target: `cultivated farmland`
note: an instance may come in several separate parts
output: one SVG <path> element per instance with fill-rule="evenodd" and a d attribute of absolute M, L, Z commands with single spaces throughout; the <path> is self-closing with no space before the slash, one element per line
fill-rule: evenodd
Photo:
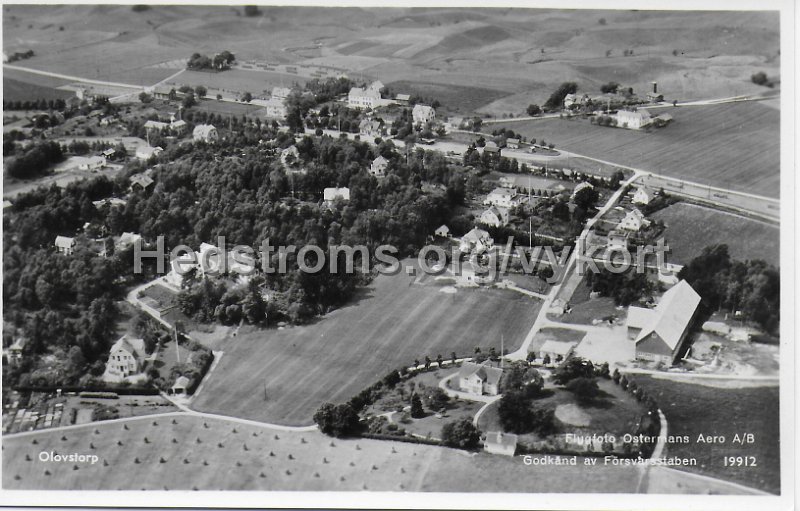
<path fill-rule="evenodd" d="M 705 247 L 715 244 L 727 244 L 732 257 L 739 260 L 762 259 L 776 266 L 780 265 L 780 231 L 779 227 L 759 221 L 753 220 L 688 203 L 679 202 L 655 213 L 653 219 L 663 221 L 666 226 L 664 233 L 666 243 L 670 248 L 670 258 L 676 263 L 685 264 L 701 253 Z"/>
<path fill-rule="evenodd" d="M 688 444 L 666 444 L 666 456 L 697 457 L 697 467 L 682 467 L 681 469 L 721 478 L 775 493 L 780 492 L 780 448 L 779 387 L 720 388 L 653 378 L 636 375 L 634 379 L 651 396 L 655 399 L 667 418 L 669 433 L 673 435 L 687 435 L 691 438 Z M 758 465 L 747 467 L 724 467 L 724 456 L 756 456 Z M 699 434 L 710 435 L 725 435 L 726 441 L 722 444 L 695 443 Z M 755 434 L 755 441 L 751 444 L 733 444 L 734 434 L 741 435 L 746 432 Z"/>
<path fill-rule="evenodd" d="M 525 122 L 508 123 L 507 127 L 529 138 L 545 139 L 560 148 L 583 155 L 699 183 L 772 197 L 779 197 L 780 171 L 779 150 L 780 138 L 779 111 L 755 102 L 746 102 L 707 106 L 685 107 L 652 110 L 653 115 L 668 113 L 674 117 L 674 122 L 662 129 L 655 129 L 648 132 L 595 126 L 582 119 L 543 119 Z"/>
<path fill-rule="evenodd" d="M 188 416 L 180 413 L 131 421 L 91 425 L 80 428 L 4 439 L 3 488 L 10 489 L 86 490 L 205 490 L 404 491 L 581 492 L 635 492 L 638 479 L 634 468 L 592 466 L 592 477 L 587 476 L 581 459 L 578 466 L 524 466 L 519 458 L 482 454 L 472 457 L 452 449 L 378 440 L 333 440 L 317 432 L 285 432 L 254 425 L 233 424 L 226 421 Z M 96 454 L 100 460 L 93 465 L 87 462 L 64 463 L 39 461 L 39 453 L 52 451 L 61 454 Z"/>
<path fill-rule="evenodd" d="M 509 351 L 516 349 L 524 338 L 539 309 L 540 301 L 512 291 L 489 289 L 459 289 L 454 293 L 439 292 L 445 288 L 431 279 L 424 284 L 414 284 L 414 278 L 404 275 L 378 277 L 355 302 L 328 315 L 312 325 L 276 330 L 242 331 L 221 348 L 224 352 L 218 366 L 207 378 L 206 386 L 192 405 L 198 410 L 283 424 L 298 425 L 310 424 L 314 412 L 324 401 L 343 402 L 382 377 L 389 371 L 429 356 L 434 359 L 440 354 L 447 359 L 454 350 L 459 356 L 472 355 L 475 346 L 500 348 L 501 334 Z"/>

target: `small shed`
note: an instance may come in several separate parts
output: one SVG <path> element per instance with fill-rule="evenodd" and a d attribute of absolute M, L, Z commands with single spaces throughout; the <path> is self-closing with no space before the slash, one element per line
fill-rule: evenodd
<path fill-rule="evenodd" d="M 443 224 L 436 229 L 434 234 L 438 237 L 450 237 L 450 230 L 448 226 Z"/>
<path fill-rule="evenodd" d="M 488 452 L 494 454 L 498 454 L 510 456 L 514 456 L 516 450 L 518 439 L 517 435 L 500 432 L 488 432 L 484 444 L 484 449 Z"/>
<path fill-rule="evenodd" d="M 174 395 L 186 395 L 190 382 L 189 378 L 184 376 L 179 376 L 171 388 L 171 393 Z"/>

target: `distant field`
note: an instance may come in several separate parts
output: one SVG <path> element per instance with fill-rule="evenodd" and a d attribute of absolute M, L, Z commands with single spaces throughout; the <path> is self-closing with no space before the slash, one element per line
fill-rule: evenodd
<path fill-rule="evenodd" d="M 248 91 L 255 95 L 260 95 L 266 92 L 270 92 L 272 88 L 277 86 L 290 87 L 295 83 L 303 84 L 309 79 L 299 76 L 288 74 L 260 71 L 248 71 L 236 69 L 217 73 L 194 71 L 186 71 L 171 81 L 178 84 L 184 84 L 193 86 L 202 85 L 210 89 L 219 89 L 240 92 Z"/>
<path fill-rule="evenodd" d="M 292 425 L 310 424 L 314 412 L 324 401 L 343 402 L 381 378 L 390 370 L 428 356 L 434 359 L 440 354 L 448 358 L 453 351 L 460 355 L 471 355 L 475 346 L 500 348 L 502 334 L 508 351 L 512 351 L 520 345 L 538 312 L 540 301 L 511 291 L 487 289 L 460 289 L 454 294 L 441 293 L 442 286 L 429 279 L 427 284 L 411 284 L 414 278 L 404 275 L 378 277 L 355 302 L 308 326 L 271 330 L 242 331 L 221 348 L 224 353 L 217 368 L 209 375 L 205 388 L 193 405 L 198 410 Z M 267 400 L 263 397 L 266 384 Z"/>
<path fill-rule="evenodd" d="M 738 259 L 762 259 L 776 266 L 780 266 L 780 231 L 778 227 L 699 206 L 681 202 L 670 206 L 653 214 L 652 219 L 664 221 L 666 228 L 664 235 L 666 243 L 670 248 L 671 259 L 676 263 L 685 264 L 698 255 L 708 245 L 727 243 L 731 257 Z"/>
<path fill-rule="evenodd" d="M 224 101 L 217 101 L 214 99 L 210 99 L 206 100 L 203 100 L 196 105 L 192 107 L 192 111 L 204 111 L 220 115 L 233 115 L 239 117 L 242 115 L 249 115 L 264 108 L 260 106 L 242 103 L 235 103 Z"/>
<path fill-rule="evenodd" d="M 670 126 L 649 132 L 601 127 L 590 124 L 588 120 L 575 119 L 571 120 L 553 119 L 508 123 L 507 127 L 529 138 L 543 138 L 560 148 L 588 156 L 705 184 L 778 198 L 780 179 L 779 145 L 780 141 L 779 111 L 755 102 L 746 102 L 711 106 L 653 109 L 652 114 L 668 113 L 676 119 Z"/>
<path fill-rule="evenodd" d="M 501 90 L 483 88 L 454 84 L 444 84 L 401 80 L 386 84 L 396 93 L 418 94 L 422 97 L 439 100 L 444 110 L 453 113 L 459 113 L 465 115 L 476 110 L 481 106 L 502 97 L 507 96 L 508 92 Z"/>
<path fill-rule="evenodd" d="M 740 483 L 776 494 L 780 491 L 780 449 L 779 390 L 778 386 L 734 389 L 718 388 L 651 378 L 637 375 L 633 379 L 655 399 L 667 418 L 669 434 L 674 435 L 687 435 L 691 438 L 688 444 L 667 444 L 666 456 L 672 455 L 697 458 L 698 466 L 681 469 Z M 723 466 L 724 456 L 756 456 L 758 466 L 736 468 Z M 710 435 L 725 435 L 725 444 L 697 444 L 696 440 L 699 434 Z M 755 444 L 733 444 L 733 437 L 737 434 L 754 433 Z"/>
<path fill-rule="evenodd" d="M 66 99 L 74 95 L 74 93 L 49 87 L 36 85 L 16 80 L 3 76 L 3 101 L 20 101 L 44 99 Z"/>
<path fill-rule="evenodd" d="M 638 479 L 636 468 L 604 467 L 585 467 L 579 458 L 577 466 L 525 466 L 520 459 L 482 453 L 472 456 L 454 449 L 376 440 L 332 440 L 317 432 L 284 432 L 252 425 L 232 424 L 226 421 L 175 414 L 127 421 L 127 430 L 119 423 L 100 423 L 62 432 L 44 432 L 35 436 L 9 437 L 3 439 L 3 485 L 4 489 L 51 490 L 256 490 L 361 491 L 528 492 L 541 493 L 564 492 L 635 492 Z M 96 464 L 47 462 L 39 461 L 39 453 L 49 452 L 95 454 L 100 458 Z"/>

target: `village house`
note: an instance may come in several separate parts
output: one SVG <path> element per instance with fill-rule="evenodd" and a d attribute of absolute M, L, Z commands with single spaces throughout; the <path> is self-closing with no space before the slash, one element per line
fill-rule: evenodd
<path fill-rule="evenodd" d="M 147 161 L 151 158 L 163 152 L 163 148 L 156 146 L 157 147 L 143 146 L 137 147 L 135 155 L 138 160 Z"/>
<path fill-rule="evenodd" d="M 12 366 L 17 365 L 21 361 L 23 354 L 23 350 L 27 342 L 27 338 L 23 337 L 17 337 L 14 341 L 5 351 L 6 359 L 9 365 Z"/>
<path fill-rule="evenodd" d="M 109 148 L 102 151 L 101 155 L 107 159 L 112 158 L 116 153 L 116 149 L 112 148 Z"/>
<path fill-rule="evenodd" d="M 379 92 L 371 89 L 365 89 L 357 87 L 353 87 L 349 92 L 348 97 L 348 107 L 358 109 L 373 109 L 381 105 L 381 96 Z"/>
<path fill-rule="evenodd" d="M 370 166 L 369 173 L 373 176 L 377 178 L 381 178 L 385 177 L 388 166 L 388 160 L 382 156 L 379 155 L 378 157 L 374 159 Z"/>
<path fill-rule="evenodd" d="M 140 174 L 136 174 L 130 177 L 130 188 L 131 192 L 140 191 L 146 191 L 154 184 L 154 180 L 150 177 L 145 174 L 141 173 Z"/>
<path fill-rule="evenodd" d="M 145 354 L 144 340 L 140 338 L 135 338 L 126 334 L 119 339 L 111 348 L 109 357 L 106 367 L 105 375 L 107 379 L 119 381 L 129 376 L 137 374 L 141 372 L 146 353 Z"/>
<path fill-rule="evenodd" d="M 429 105 L 416 104 L 413 109 L 412 112 L 413 121 L 414 125 L 426 124 L 435 120 L 435 109 Z"/>
<path fill-rule="evenodd" d="M 483 152 L 488 155 L 493 159 L 498 160 L 501 155 L 501 148 L 494 144 L 489 145 L 487 142 L 487 145 L 483 148 Z"/>
<path fill-rule="evenodd" d="M 271 92 L 271 98 L 276 99 L 282 102 L 290 96 L 292 92 L 290 88 L 284 87 L 274 87 Z"/>
<path fill-rule="evenodd" d="M 489 193 L 484 201 L 484 205 L 492 205 L 507 208 L 512 208 L 518 205 L 519 203 L 516 190 L 512 188 L 497 187 Z"/>
<path fill-rule="evenodd" d="M 350 192 L 349 188 L 345 187 L 338 188 L 334 187 L 332 188 L 325 188 L 323 193 L 323 197 L 324 201 L 327 205 L 331 205 L 338 199 L 345 201 L 350 201 Z"/>
<path fill-rule="evenodd" d="M 443 225 L 439 226 L 434 232 L 434 236 L 445 238 L 449 238 L 450 236 L 450 230 L 448 226 L 443 224 Z"/>
<path fill-rule="evenodd" d="M 76 240 L 71 237 L 61 236 L 57 236 L 55 240 L 54 244 L 58 252 L 64 255 L 72 255 L 74 251 L 76 244 Z"/>
<path fill-rule="evenodd" d="M 573 93 L 569 93 L 564 97 L 563 104 L 565 109 L 567 109 L 577 102 L 577 95 Z"/>
<path fill-rule="evenodd" d="M 138 241 L 142 241 L 142 236 L 139 234 L 131 232 L 123 232 L 115 242 L 114 249 L 115 247 L 115 252 L 123 251 L 132 246 Z"/>
<path fill-rule="evenodd" d="M 367 118 L 365 118 L 360 122 L 359 127 L 359 131 L 360 135 L 372 138 L 374 138 L 382 136 L 382 125 L 379 121 Z"/>
<path fill-rule="evenodd" d="M 258 111 L 265 117 L 281 120 L 287 119 L 288 111 L 283 100 L 279 99 L 273 97 L 263 103 L 264 107 L 263 109 Z"/>
<path fill-rule="evenodd" d="M 633 195 L 632 202 L 635 204 L 645 205 L 649 204 L 652 199 L 651 193 L 647 189 L 643 187 L 638 187 Z"/>
<path fill-rule="evenodd" d="M 468 253 L 473 252 L 480 253 L 492 247 L 494 242 L 487 231 L 475 227 L 463 236 L 460 241 L 460 251 L 463 253 Z"/>
<path fill-rule="evenodd" d="M 520 145 L 520 139 L 516 138 L 510 138 L 506 139 L 506 146 L 510 149 L 519 149 Z"/>
<path fill-rule="evenodd" d="M 637 130 L 648 126 L 653 122 L 650 114 L 646 109 L 639 109 L 635 111 L 619 110 L 614 117 L 616 119 L 618 127 Z"/>
<path fill-rule="evenodd" d="M 576 345 L 576 343 L 551 340 L 546 340 L 539 350 L 540 357 L 544 359 L 547 355 L 552 363 L 560 363 L 566 360 L 571 356 Z"/>
<path fill-rule="evenodd" d="M 510 216 L 508 209 L 492 205 L 481 214 L 479 221 L 484 224 L 495 227 L 500 227 L 508 224 Z"/>
<path fill-rule="evenodd" d="M 637 232 L 643 227 L 647 227 L 650 223 L 650 222 L 639 209 L 635 208 L 627 212 L 626 216 L 621 220 L 616 229 Z"/>
<path fill-rule="evenodd" d="M 633 306 L 629 307 L 626 322 L 628 338 L 635 342 L 635 355 L 638 360 L 659 362 L 669 365 L 673 364 L 682 351 L 683 345 L 697 312 L 702 297 L 684 280 L 682 280 L 665 292 L 654 309 Z"/>
<path fill-rule="evenodd" d="M 195 126 L 193 132 L 193 141 L 200 141 L 208 143 L 213 142 L 218 140 L 218 134 L 217 130 L 213 125 L 207 124 L 202 124 Z"/>
<path fill-rule="evenodd" d="M 397 94 L 395 97 L 395 101 L 402 105 L 407 105 L 410 100 L 410 95 L 408 94 Z"/>
<path fill-rule="evenodd" d="M 518 439 L 518 435 L 500 432 L 488 432 L 484 441 L 484 450 L 491 454 L 497 454 L 509 456 L 514 456 L 516 450 Z"/>
<path fill-rule="evenodd" d="M 90 171 L 102 169 L 106 164 L 106 158 L 103 156 L 93 156 L 89 157 L 74 157 L 74 160 L 78 160 L 78 168 L 81 170 L 85 170 Z"/>
<path fill-rule="evenodd" d="M 458 373 L 458 381 L 459 389 L 464 392 L 475 395 L 497 395 L 499 392 L 499 383 L 502 376 L 502 370 L 498 368 L 477 364 L 470 362 L 464 362 L 461 367 Z"/>

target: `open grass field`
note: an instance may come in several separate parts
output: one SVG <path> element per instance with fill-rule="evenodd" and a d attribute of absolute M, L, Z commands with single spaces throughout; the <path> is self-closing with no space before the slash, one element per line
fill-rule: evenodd
<path fill-rule="evenodd" d="M 312 325 L 275 330 L 241 330 L 237 336 L 220 347 L 224 352 L 217 368 L 208 376 L 204 390 L 192 404 L 196 410 L 291 425 L 306 425 L 312 422 L 313 413 L 325 401 L 344 402 L 385 375 L 389 371 L 429 356 L 434 360 L 440 354 L 447 359 L 453 350 L 460 356 L 472 354 L 475 346 L 500 348 L 502 334 L 506 349 L 512 351 L 520 345 L 538 312 L 540 301 L 512 291 L 489 289 L 459 289 L 454 295 L 440 292 L 443 287 L 430 278 L 423 284 L 412 284 L 414 277 L 403 275 L 380 276 L 352 303 L 328 315 Z"/>
<path fill-rule="evenodd" d="M 3 488 L 8 489 L 84 490 L 235 490 L 422 491 L 503 492 L 635 492 L 638 479 L 636 469 L 602 466 L 584 467 L 580 459 L 578 466 L 525 466 L 520 458 L 483 454 L 471 456 L 464 452 L 446 448 L 372 440 L 332 440 L 317 432 L 283 432 L 255 425 L 232 424 L 225 421 L 178 414 L 111 423 L 100 423 L 65 431 L 47 432 L 3 439 Z M 39 461 L 39 453 L 52 451 L 61 454 L 96 454 L 100 460 L 92 466 L 89 462 L 65 463 Z"/>
<path fill-rule="evenodd" d="M 664 235 L 666 243 L 670 248 L 670 257 L 676 263 L 685 264 L 698 255 L 706 246 L 723 243 L 728 245 L 731 256 L 736 259 L 762 259 L 776 266 L 780 266 L 780 231 L 779 227 L 755 220 L 748 219 L 730 214 L 683 202 L 679 202 L 655 213 L 652 219 L 664 221 L 666 228 Z"/>
<path fill-rule="evenodd" d="M 395 92 L 421 96 L 425 98 L 438 99 L 442 105 L 440 110 L 452 114 L 465 115 L 477 109 L 488 102 L 507 95 L 507 91 L 463 85 L 431 83 L 404 80 L 400 80 L 387 84 Z"/>
<path fill-rule="evenodd" d="M 649 132 L 595 126 L 582 119 L 550 119 L 510 123 L 508 127 L 529 138 L 545 139 L 560 148 L 583 155 L 703 184 L 773 197 L 779 197 L 780 173 L 779 148 L 779 111 L 755 102 L 746 102 L 707 106 L 685 107 L 652 110 L 652 114 L 668 113 L 674 117 L 674 122 L 662 129 L 654 129 Z"/>
<path fill-rule="evenodd" d="M 689 435 L 690 444 L 666 444 L 666 454 L 698 458 L 698 466 L 681 468 L 739 483 L 773 493 L 780 492 L 779 387 L 722 388 L 679 382 L 636 375 L 633 379 L 655 399 L 667 418 L 669 433 L 673 435 Z M 724 467 L 724 456 L 756 456 L 757 467 Z M 699 434 L 710 435 L 725 435 L 725 444 L 697 444 L 696 440 Z M 754 433 L 756 442 L 750 444 L 733 444 L 733 437 L 737 434 Z"/>
<path fill-rule="evenodd" d="M 223 72 L 215 73 L 196 71 L 185 71 L 169 82 L 171 83 L 194 86 L 202 85 L 210 89 L 216 89 L 232 91 L 248 91 L 255 95 L 262 95 L 271 92 L 272 88 L 277 86 L 290 87 L 296 83 L 301 85 L 307 82 L 306 78 L 294 75 L 263 71 L 249 71 L 233 69 Z"/>
<path fill-rule="evenodd" d="M 204 111 L 218 115 L 227 116 L 233 115 L 239 117 L 242 115 L 250 115 L 259 110 L 263 109 L 263 107 L 255 105 L 240 103 L 234 103 L 226 101 L 217 101 L 213 99 L 206 99 L 191 108 L 196 111 Z"/>
<path fill-rule="evenodd" d="M 54 88 L 36 85 L 8 78 L 4 76 L 3 81 L 3 97 L 4 101 L 22 101 L 44 99 L 48 100 L 53 99 L 66 99 L 74 95 L 71 91 L 58 90 Z"/>

